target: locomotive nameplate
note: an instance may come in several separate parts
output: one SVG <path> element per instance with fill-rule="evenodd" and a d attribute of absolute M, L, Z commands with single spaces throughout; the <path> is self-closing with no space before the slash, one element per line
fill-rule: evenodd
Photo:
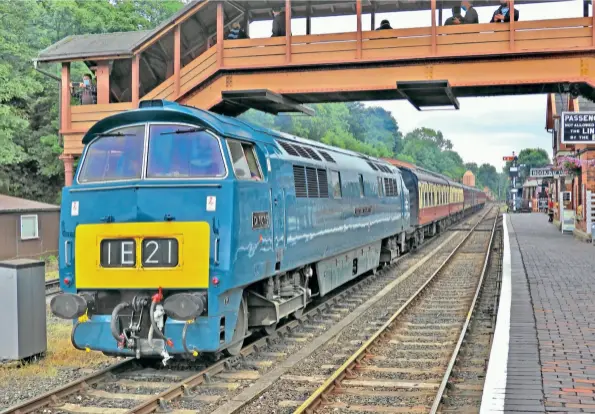
<path fill-rule="evenodd" d="M 371 214 L 372 210 L 372 206 L 367 206 L 363 207 L 356 207 L 355 210 L 355 215 L 357 216 Z"/>
<path fill-rule="evenodd" d="M 268 228 L 269 226 L 269 213 L 267 212 L 253 212 L 252 215 L 252 228 L 255 229 L 261 229 Z"/>

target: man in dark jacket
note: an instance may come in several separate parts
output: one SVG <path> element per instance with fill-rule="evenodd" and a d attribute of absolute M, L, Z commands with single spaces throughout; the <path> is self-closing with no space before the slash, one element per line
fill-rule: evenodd
<path fill-rule="evenodd" d="M 375 30 L 391 30 L 392 28 L 388 20 L 382 20 L 381 23 L 380 27 L 379 27 Z"/>
<path fill-rule="evenodd" d="M 510 16 L 509 3 L 505 0 L 501 0 L 501 4 L 499 8 L 495 11 L 492 18 L 490 22 L 510 22 Z M 514 8 L 514 21 L 519 21 L 519 11 Z"/>
<path fill-rule="evenodd" d="M 286 36 L 285 13 L 278 9 L 273 9 L 273 16 L 272 37 Z"/>
<path fill-rule="evenodd" d="M 478 14 L 474 7 L 472 5 L 470 1 L 463 1 L 461 2 L 461 6 L 462 10 L 466 13 L 461 23 L 466 24 L 475 24 L 479 23 Z"/>
<path fill-rule="evenodd" d="M 459 24 L 463 21 L 463 17 L 461 14 L 461 7 L 459 6 L 454 6 L 452 9 L 452 17 L 450 17 L 445 21 L 444 25 L 452 25 Z M 454 23 L 456 19 L 460 23 Z"/>

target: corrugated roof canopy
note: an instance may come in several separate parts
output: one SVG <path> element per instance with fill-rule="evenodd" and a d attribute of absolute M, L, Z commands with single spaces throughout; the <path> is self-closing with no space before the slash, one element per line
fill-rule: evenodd
<path fill-rule="evenodd" d="M 17 212 L 51 211 L 59 211 L 59 206 L 49 204 L 5 195 L 0 194 L 0 213 Z"/>
<path fill-rule="evenodd" d="M 91 34 L 70 36 L 52 45 L 40 52 L 37 59 L 39 62 L 64 61 L 109 56 L 129 56 L 139 47 L 167 27 L 185 15 L 205 0 L 193 0 L 169 19 L 152 30 L 103 34 Z M 292 0 L 292 18 L 303 18 L 307 16 L 307 7 L 310 6 L 310 16 L 314 18 L 349 15 L 355 15 L 355 0 Z M 242 14 L 248 11 L 250 21 L 272 20 L 272 7 L 284 7 L 285 0 L 241 0 L 243 1 L 224 1 L 226 23 L 238 17 L 238 13 Z M 362 0 L 362 9 L 364 14 L 373 12 L 381 13 L 426 10 L 430 10 L 430 2 L 421 0 Z M 205 31 L 210 34 L 215 29 L 214 13 L 209 10 L 204 16 L 200 16 L 203 9 L 190 18 L 195 20 L 197 24 L 191 29 L 199 31 Z M 500 0 L 478 0 L 473 2 L 476 7 L 487 6 L 498 7 Z M 459 0 L 437 0 L 438 6 L 447 9 L 460 4 Z M 514 4 L 544 3 L 552 0 L 516 0 Z M 183 37 L 192 38 L 192 33 L 183 33 Z M 202 17 L 208 17 L 207 21 Z"/>

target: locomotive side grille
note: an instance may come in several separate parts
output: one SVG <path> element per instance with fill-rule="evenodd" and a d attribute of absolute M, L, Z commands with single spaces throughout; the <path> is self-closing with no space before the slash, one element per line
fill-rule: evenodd
<path fill-rule="evenodd" d="M 379 170 L 378 169 L 372 162 L 368 161 L 367 160 L 368 165 L 375 171 Z"/>
<path fill-rule="evenodd" d="M 336 162 L 332 157 L 331 155 L 326 152 L 322 151 L 319 150 L 319 152 L 325 160 L 331 162 L 336 163 Z"/>
<path fill-rule="evenodd" d="M 295 192 L 297 198 L 307 198 L 308 194 L 306 186 L 306 175 L 305 168 L 301 166 L 294 165 L 293 168 L 294 178 Z"/>
<path fill-rule="evenodd" d="M 294 147 L 297 151 L 301 157 L 310 159 L 311 158 L 307 151 L 302 147 L 294 144 Z"/>
<path fill-rule="evenodd" d="M 320 169 L 318 169 L 317 172 L 318 176 L 319 192 L 320 198 L 327 198 L 329 197 L 328 186 L 328 181 L 327 174 L 326 170 Z"/>
<path fill-rule="evenodd" d="M 307 151 L 311 158 L 319 161 L 323 161 L 322 160 L 314 150 L 308 147 L 304 147 L 306 151 Z"/>
<path fill-rule="evenodd" d="M 295 156 L 299 156 L 298 152 L 296 151 L 292 145 L 286 142 L 282 141 L 278 141 L 278 142 L 285 150 L 288 154 Z"/>
<path fill-rule="evenodd" d="M 316 169 L 308 167 L 306 168 L 307 182 L 307 194 L 309 198 L 319 198 L 319 193 L 317 173 Z"/>
<path fill-rule="evenodd" d="M 396 179 L 388 178 L 384 178 L 385 194 L 388 197 L 394 197 L 398 195 L 398 192 L 397 183 Z"/>

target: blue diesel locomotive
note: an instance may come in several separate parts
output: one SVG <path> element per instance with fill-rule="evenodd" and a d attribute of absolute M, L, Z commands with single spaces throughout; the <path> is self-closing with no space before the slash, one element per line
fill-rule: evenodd
<path fill-rule="evenodd" d="M 409 193 L 399 169 L 382 160 L 255 126 L 239 120 L 166 101 L 143 101 L 138 109 L 111 116 L 95 124 L 82 139 L 85 147 L 72 187 L 64 188 L 62 198 L 60 252 L 60 280 L 63 293 L 50 301 L 53 314 L 74 321 L 72 341 L 77 349 L 98 350 L 110 355 L 145 357 L 195 356 L 199 353 L 224 350 L 230 355 L 238 354 L 245 338 L 255 329 L 272 330 L 282 318 L 299 316 L 314 296 L 322 296 L 350 280 L 392 260 L 411 245 Z"/>

